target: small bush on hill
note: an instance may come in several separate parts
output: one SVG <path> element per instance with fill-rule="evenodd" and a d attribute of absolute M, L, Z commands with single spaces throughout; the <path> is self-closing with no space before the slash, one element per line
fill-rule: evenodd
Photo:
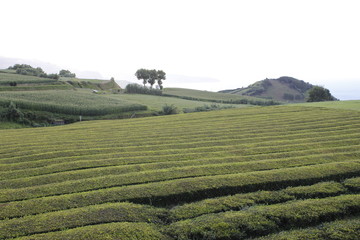
<path fill-rule="evenodd" d="M 172 104 L 173 105 L 169 105 L 165 104 L 162 108 L 162 114 L 166 115 L 177 114 L 178 112 L 178 111 L 177 107 Z"/>

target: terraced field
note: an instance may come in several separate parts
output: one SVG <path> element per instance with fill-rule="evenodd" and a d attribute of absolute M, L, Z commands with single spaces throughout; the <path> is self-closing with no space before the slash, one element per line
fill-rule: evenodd
<path fill-rule="evenodd" d="M 44 78 L 33 76 L 23 75 L 19 74 L 15 74 L 15 72 L 11 70 L 0 70 L 0 92 L 5 91 L 9 91 L 32 90 L 50 90 L 48 89 L 57 90 L 62 90 L 71 89 L 72 87 L 64 82 L 61 82 L 54 79 Z M 17 87 L 13 87 L 8 84 L 13 82 L 17 82 Z"/>
<path fill-rule="evenodd" d="M 0 239 L 206 239 L 355 239 L 360 233 L 360 111 L 354 111 L 311 107 L 273 106 L 176 115 L 136 119 L 83 122 L 59 127 L 5 130 L 0 130 Z"/>

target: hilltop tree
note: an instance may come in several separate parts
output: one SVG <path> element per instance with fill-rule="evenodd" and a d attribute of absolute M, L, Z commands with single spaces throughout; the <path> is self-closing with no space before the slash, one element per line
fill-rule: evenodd
<path fill-rule="evenodd" d="M 71 72 L 68 70 L 66 70 L 62 69 L 61 71 L 60 69 L 59 76 L 63 77 L 67 77 L 74 78 L 76 77 L 76 74 Z"/>
<path fill-rule="evenodd" d="M 144 69 L 142 68 L 143 69 L 138 69 L 135 74 L 135 76 L 136 76 L 138 80 L 143 80 L 143 84 L 145 88 L 146 83 L 148 82 L 149 76 L 149 70 Z"/>
<path fill-rule="evenodd" d="M 164 79 L 165 81 L 166 77 L 166 73 L 162 70 L 154 70 L 156 69 L 150 70 L 141 68 L 136 71 L 135 76 L 136 76 L 138 80 L 143 80 L 143 82 L 144 88 L 148 82 L 150 84 L 150 88 L 153 88 L 153 86 L 156 82 L 156 80 L 160 89 L 164 88 L 163 87 L 162 84 Z"/>
<path fill-rule="evenodd" d="M 148 80 L 149 85 L 150 83 L 150 88 L 152 88 L 156 81 L 158 77 L 157 71 L 154 69 L 152 70 L 148 70 L 149 77 Z"/>
<path fill-rule="evenodd" d="M 307 100 L 307 102 L 311 102 L 328 101 L 333 101 L 337 99 L 333 97 L 328 89 L 319 86 L 315 86 L 309 90 L 309 96 Z"/>
<path fill-rule="evenodd" d="M 158 70 L 157 73 L 157 82 L 160 89 L 163 89 L 162 83 L 164 82 L 162 81 L 166 79 L 166 73 L 164 71 L 160 70 Z"/>

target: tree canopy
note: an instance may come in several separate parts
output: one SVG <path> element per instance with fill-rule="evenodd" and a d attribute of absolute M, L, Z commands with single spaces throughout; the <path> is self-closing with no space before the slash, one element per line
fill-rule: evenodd
<path fill-rule="evenodd" d="M 67 77 L 74 78 L 76 77 L 76 74 L 71 72 L 68 70 L 66 70 L 62 69 L 61 71 L 60 69 L 59 76 L 63 77 Z"/>
<path fill-rule="evenodd" d="M 328 89 L 318 86 L 314 86 L 314 87 L 310 89 L 308 93 L 309 93 L 309 98 L 308 96 L 307 102 L 311 102 L 328 101 L 333 101 L 337 99 L 333 97 Z"/>
<path fill-rule="evenodd" d="M 150 88 L 153 88 L 153 86 L 156 82 L 157 81 L 159 88 L 162 89 L 163 87 L 162 85 L 164 80 L 166 79 L 166 73 L 162 70 L 156 70 L 154 69 L 150 70 L 142 68 L 136 71 L 135 76 L 136 76 L 138 80 L 142 80 L 143 82 L 144 88 L 148 82 L 150 84 Z"/>
<path fill-rule="evenodd" d="M 34 76 L 46 78 L 59 79 L 59 75 L 57 74 L 48 74 L 44 72 L 42 68 L 39 67 L 35 68 L 29 65 L 25 64 L 16 64 L 13 66 L 8 67 L 9 70 L 16 70 L 17 75 L 18 74 Z"/>

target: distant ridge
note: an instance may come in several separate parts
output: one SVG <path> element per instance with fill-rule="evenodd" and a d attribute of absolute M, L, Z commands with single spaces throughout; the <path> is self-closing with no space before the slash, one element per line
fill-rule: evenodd
<path fill-rule="evenodd" d="M 269 79 L 267 78 L 263 80 L 255 82 L 255 83 L 248 86 L 248 87 L 229 90 L 223 90 L 219 92 L 241 95 L 257 97 L 275 100 L 277 101 L 298 102 L 306 102 L 307 91 L 313 87 L 314 85 L 298 79 L 291 77 L 284 76 L 276 79 Z"/>

